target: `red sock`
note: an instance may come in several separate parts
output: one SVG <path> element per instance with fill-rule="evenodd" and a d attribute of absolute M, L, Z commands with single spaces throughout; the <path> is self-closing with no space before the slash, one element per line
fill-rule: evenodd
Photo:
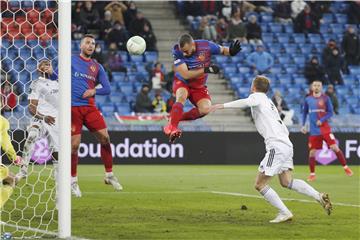
<path fill-rule="evenodd" d="M 105 171 L 108 172 L 112 172 L 112 167 L 113 163 L 111 147 L 109 143 L 107 144 L 101 145 L 101 158 L 103 162 L 105 167 Z"/>
<path fill-rule="evenodd" d="M 314 173 L 313 174 L 315 173 L 315 168 L 316 162 L 315 157 L 309 157 L 309 161 L 310 173 Z"/>
<path fill-rule="evenodd" d="M 77 153 L 75 154 L 71 154 L 71 175 L 72 177 L 76 177 L 77 175 L 77 171 L 78 159 L 78 155 Z"/>
<path fill-rule="evenodd" d="M 345 166 L 347 163 L 343 153 L 340 149 L 337 153 L 336 151 L 336 155 L 338 159 L 342 165 L 343 166 Z"/>
<path fill-rule="evenodd" d="M 183 112 L 183 104 L 176 102 L 172 107 L 172 109 L 170 115 L 170 124 L 175 127 L 178 127 L 179 122 L 182 118 Z"/>
<path fill-rule="evenodd" d="M 190 110 L 190 111 L 183 113 L 181 120 L 182 121 L 191 120 L 195 120 L 204 116 L 205 115 L 201 115 L 198 109 L 198 108 L 195 107 Z"/>

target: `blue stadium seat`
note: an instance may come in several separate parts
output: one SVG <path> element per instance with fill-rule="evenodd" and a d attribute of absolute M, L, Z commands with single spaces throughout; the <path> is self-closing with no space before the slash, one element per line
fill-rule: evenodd
<path fill-rule="evenodd" d="M 125 81 L 126 75 L 126 73 L 122 72 L 112 72 L 113 80 L 116 81 Z"/>
<path fill-rule="evenodd" d="M 300 44 L 304 44 L 306 42 L 305 35 L 301 33 L 295 33 L 294 35 L 293 33 L 293 38 L 295 43 Z"/>
<path fill-rule="evenodd" d="M 101 104 L 103 104 L 109 102 L 109 100 L 108 96 L 100 95 L 99 95 L 95 97 L 96 103 L 100 105 Z"/>
<path fill-rule="evenodd" d="M 130 84 L 128 83 L 124 83 L 120 86 L 119 87 L 122 93 L 126 95 L 129 94 L 133 94 L 134 91 L 133 86 L 130 82 Z"/>
<path fill-rule="evenodd" d="M 291 24 L 286 24 L 288 25 L 284 25 L 284 29 L 286 33 L 292 34 L 294 32 L 293 25 Z"/>
<path fill-rule="evenodd" d="M 336 24 L 330 24 L 331 30 L 332 28 L 332 33 L 336 34 L 340 34 L 338 33 L 342 34 L 344 31 L 344 25 L 342 24 L 338 24 L 338 23 Z"/>
<path fill-rule="evenodd" d="M 349 70 L 351 74 L 356 75 L 360 75 L 360 67 L 358 66 L 349 66 Z"/>
<path fill-rule="evenodd" d="M 320 43 L 322 42 L 321 35 L 319 34 L 308 34 L 308 36 L 310 43 L 315 44 Z"/>
<path fill-rule="evenodd" d="M 271 15 L 262 15 L 261 18 L 261 22 L 263 23 L 272 22 L 273 18 Z"/>
<path fill-rule="evenodd" d="M 277 23 L 269 23 L 269 28 L 272 32 L 277 33 L 283 32 L 282 31 L 282 25 Z"/>
<path fill-rule="evenodd" d="M 333 14 L 331 13 L 325 13 L 324 15 L 323 13 L 323 17 L 322 19 L 324 24 L 328 24 L 333 23 Z"/>
<path fill-rule="evenodd" d="M 124 96 L 120 93 L 115 93 L 117 94 L 112 93 L 109 98 L 111 99 L 109 100 L 113 103 L 120 103 L 124 101 Z"/>
<path fill-rule="evenodd" d="M 296 44 L 283 44 L 283 47 L 286 53 L 290 54 L 294 54 L 298 52 L 298 45 Z"/>
<path fill-rule="evenodd" d="M 271 73 L 276 74 L 281 74 L 282 72 L 282 67 L 280 66 L 277 67 L 275 66 L 271 68 Z"/>
<path fill-rule="evenodd" d="M 120 115 L 127 115 L 131 113 L 131 111 L 130 107 L 128 103 L 117 103 L 115 104 L 116 110 Z"/>
<path fill-rule="evenodd" d="M 144 58 L 144 56 L 142 55 L 130 55 L 130 61 L 133 62 L 143 62 Z"/>
<path fill-rule="evenodd" d="M 148 62 L 156 62 L 158 59 L 158 53 L 156 52 L 150 52 L 148 51 L 144 53 L 145 57 L 145 61 Z"/>
<path fill-rule="evenodd" d="M 115 108 L 114 104 L 110 103 L 103 103 L 105 104 L 101 104 L 100 107 L 103 114 L 106 115 L 109 113 L 111 113 L 111 115 L 115 112 Z"/>
<path fill-rule="evenodd" d="M 121 58 L 124 62 L 128 62 L 129 61 L 129 57 L 127 52 L 125 51 L 119 51 L 119 53 L 121 57 Z"/>
<path fill-rule="evenodd" d="M 330 28 L 328 24 L 320 24 L 320 33 L 324 34 L 329 32 L 330 30 Z"/>
<path fill-rule="evenodd" d="M 289 74 L 293 74 L 297 72 L 297 70 L 298 70 L 296 66 L 292 66 L 294 67 L 288 67 L 286 68 L 286 72 Z"/>
<path fill-rule="evenodd" d="M 337 23 L 342 24 L 348 23 L 347 22 L 347 16 L 344 14 L 335 14 L 336 19 Z"/>
<path fill-rule="evenodd" d="M 248 67 L 239 67 L 239 69 L 238 69 L 240 74 L 246 74 L 250 72 L 250 68 Z"/>
<path fill-rule="evenodd" d="M 305 64 L 305 57 L 303 56 L 297 56 L 293 58 L 295 64 L 296 64 L 303 67 Z"/>
<path fill-rule="evenodd" d="M 218 63 L 219 64 L 228 62 L 228 57 L 226 56 L 220 55 L 216 55 L 215 58 L 216 63 Z"/>

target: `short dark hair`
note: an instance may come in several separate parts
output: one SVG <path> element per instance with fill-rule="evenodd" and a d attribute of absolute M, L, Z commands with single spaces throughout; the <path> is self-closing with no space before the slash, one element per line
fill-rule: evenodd
<path fill-rule="evenodd" d="M 180 48 L 184 47 L 185 44 L 188 44 L 193 42 L 193 39 L 191 35 L 187 34 L 184 34 L 180 36 L 179 40 L 179 44 Z"/>
<path fill-rule="evenodd" d="M 95 40 L 95 39 L 94 35 L 90 34 L 86 34 L 80 39 L 82 40 L 86 38 L 91 38 Z"/>
<path fill-rule="evenodd" d="M 267 77 L 260 75 L 257 75 L 253 81 L 253 85 L 257 91 L 265 93 L 267 93 L 270 87 L 270 81 Z"/>

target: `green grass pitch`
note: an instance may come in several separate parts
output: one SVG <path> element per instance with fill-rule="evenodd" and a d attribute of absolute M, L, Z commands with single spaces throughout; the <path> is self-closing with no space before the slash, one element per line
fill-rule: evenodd
<path fill-rule="evenodd" d="M 72 198 L 72 232 L 74 236 L 92 239 L 244 239 L 360 239 L 359 167 L 352 167 L 354 171 L 354 177 L 347 177 L 340 166 L 319 166 L 317 170 L 318 180 L 312 184 L 318 190 L 328 192 L 333 202 L 343 204 L 349 204 L 354 206 L 335 205 L 332 216 L 327 216 L 319 204 L 310 202 L 284 201 L 294 215 L 294 220 L 288 223 L 273 225 L 267 222 L 276 216 L 277 211 L 264 200 L 256 197 L 260 196 L 253 188 L 255 176 L 257 172 L 257 166 L 189 165 L 135 165 L 115 166 L 114 170 L 124 187 L 124 192 L 114 192 L 111 187 L 103 184 L 103 166 L 79 165 L 79 182 L 83 195 L 82 199 Z M 273 178 L 271 185 L 279 194 L 283 198 L 288 198 L 312 200 L 304 196 L 280 187 L 278 179 Z M 306 179 L 309 169 L 305 166 L 296 166 L 294 173 L 295 178 Z M 213 193 L 214 191 L 233 193 L 249 194 L 251 196 L 234 196 Z M 248 210 L 242 209 L 243 204 Z"/>

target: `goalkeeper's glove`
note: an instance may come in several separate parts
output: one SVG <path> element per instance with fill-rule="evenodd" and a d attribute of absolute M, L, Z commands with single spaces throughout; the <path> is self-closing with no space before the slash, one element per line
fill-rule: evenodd
<path fill-rule="evenodd" d="M 220 69 L 217 65 L 211 65 L 209 66 L 204 68 L 204 72 L 206 73 L 210 73 L 215 74 L 219 73 Z"/>
<path fill-rule="evenodd" d="M 23 164 L 23 160 L 21 156 L 16 156 L 16 159 L 12 162 L 16 165 L 19 166 Z"/>
<path fill-rule="evenodd" d="M 234 40 L 236 41 L 232 41 L 230 45 L 229 50 L 230 56 L 233 56 L 238 55 L 236 54 L 242 50 L 241 45 L 239 40 Z"/>

